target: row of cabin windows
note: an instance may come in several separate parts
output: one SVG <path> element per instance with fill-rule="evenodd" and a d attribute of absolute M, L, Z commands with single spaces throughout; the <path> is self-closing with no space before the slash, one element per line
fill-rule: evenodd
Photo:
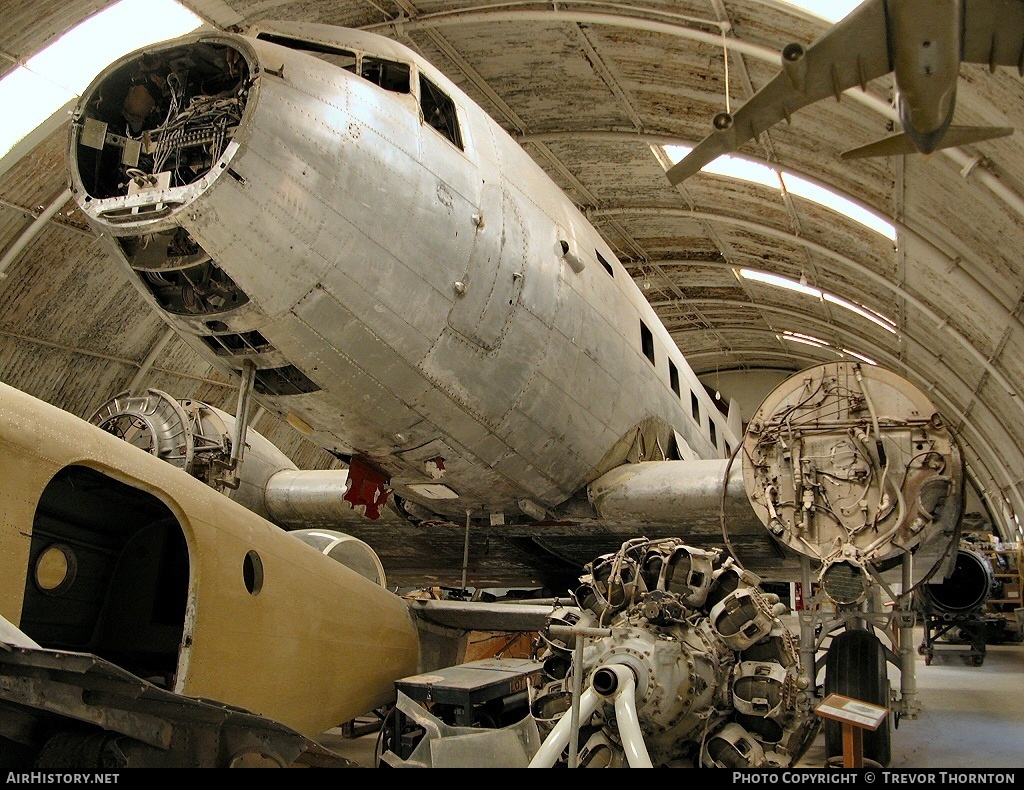
<path fill-rule="evenodd" d="M 641 349 L 652 365 L 656 365 L 655 356 L 653 334 L 641 318 L 640 323 Z M 681 389 L 678 369 L 671 359 L 668 360 L 670 386 L 674 393 L 681 398 Z M 690 391 L 692 417 L 699 427 L 701 421 L 700 405 L 696 394 Z M 714 447 L 718 447 L 717 429 L 715 423 L 709 416 L 708 424 L 710 441 Z M 727 454 L 732 454 L 726 442 Z"/>
<path fill-rule="evenodd" d="M 411 92 L 411 68 L 409 64 L 356 53 L 322 44 L 266 33 L 259 33 L 259 39 L 309 53 L 330 64 L 356 74 L 382 88 L 391 92 L 407 94 Z M 461 150 L 464 146 L 454 103 L 448 95 L 424 75 L 419 74 L 420 102 L 423 120 Z"/>
<path fill-rule="evenodd" d="M 653 333 L 641 318 L 640 323 L 641 349 L 652 365 L 656 365 Z M 681 389 L 678 368 L 670 358 L 668 362 L 670 386 L 674 393 L 681 398 Z M 697 397 L 691 390 L 691 411 L 693 419 L 698 426 L 701 422 L 700 405 Z M 713 446 L 718 447 L 717 429 L 713 420 L 709 418 L 709 437 Z M 614 276 L 612 267 L 599 251 L 595 249 L 596 257 L 609 275 Z M 725 445 L 727 454 L 731 455 L 731 449 L 727 441 Z"/>

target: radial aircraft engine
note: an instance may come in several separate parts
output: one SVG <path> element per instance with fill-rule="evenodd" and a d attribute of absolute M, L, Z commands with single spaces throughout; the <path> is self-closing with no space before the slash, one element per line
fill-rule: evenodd
<path fill-rule="evenodd" d="M 573 596 L 579 608 L 553 612 L 544 635 L 549 645 L 543 659 L 547 682 L 536 695 L 531 707 L 546 736 L 530 767 L 550 767 L 571 762 L 570 767 L 706 767 L 757 768 L 793 766 L 818 732 L 818 720 L 806 703 L 810 693 L 800 669 L 796 640 L 780 617 L 787 609 L 778 596 L 761 591 L 758 577 L 743 570 L 721 550 L 703 551 L 674 538 L 651 540 L 641 538 L 624 543 L 620 550 L 589 563 Z"/>

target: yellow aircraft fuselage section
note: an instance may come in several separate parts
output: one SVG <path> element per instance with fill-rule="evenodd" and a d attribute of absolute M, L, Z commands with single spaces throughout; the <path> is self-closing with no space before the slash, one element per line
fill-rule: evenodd
<path fill-rule="evenodd" d="M 46 537 L 49 516 L 40 505 L 52 480 L 67 469 L 85 467 L 121 485 L 150 494 L 172 513 L 184 535 L 188 561 L 188 594 L 172 691 L 245 708 L 313 736 L 393 700 L 393 679 L 417 672 L 419 655 L 418 633 L 403 600 L 167 463 L 67 413 L 5 385 L 0 385 L 0 552 L 0 613 L 45 647 L 76 649 L 40 640 L 21 619 L 28 594 L 59 611 L 80 606 L 74 591 L 88 583 L 81 564 L 78 578 L 41 596 L 34 566 L 48 543 L 74 547 L 73 539 Z M 113 581 L 104 592 L 107 603 L 119 593 Z M 127 543 L 122 553 L 138 552 L 138 545 Z M 126 564 L 145 561 L 132 556 L 119 558 Z M 102 615 L 98 617 L 95 632 L 102 630 Z"/>

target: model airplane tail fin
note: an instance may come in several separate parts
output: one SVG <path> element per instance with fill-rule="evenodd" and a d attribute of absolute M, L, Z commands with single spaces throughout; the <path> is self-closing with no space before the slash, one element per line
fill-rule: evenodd
<path fill-rule="evenodd" d="M 888 156 L 906 155 L 919 152 L 915 145 L 905 133 L 899 133 L 842 153 L 840 158 L 844 160 Z M 1010 135 L 1016 130 L 1012 127 L 996 127 L 950 126 L 943 136 L 936 150 L 970 144 Z"/>

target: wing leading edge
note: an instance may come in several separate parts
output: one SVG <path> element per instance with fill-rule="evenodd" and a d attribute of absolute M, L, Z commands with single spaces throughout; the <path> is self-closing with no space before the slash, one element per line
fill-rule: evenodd
<path fill-rule="evenodd" d="M 867 83 L 891 71 L 885 10 L 882 0 L 868 0 L 839 22 L 808 48 L 793 43 L 783 50 L 781 72 L 763 87 L 731 116 L 724 113 L 715 116 L 715 130 L 666 173 L 670 183 L 676 185 L 697 172 L 720 155 L 733 151 L 782 120 L 789 121 L 794 113 L 808 105 L 834 95 L 838 101 L 843 91 L 855 87 L 865 88 Z"/>
<path fill-rule="evenodd" d="M 782 52 L 782 71 L 732 115 L 721 113 L 714 118 L 714 131 L 666 173 L 671 184 L 675 186 L 721 155 L 729 153 L 807 105 L 833 95 L 838 99 L 843 91 L 855 87 L 865 89 L 868 82 L 893 71 L 895 57 L 892 27 L 884 0 L 867 0 L 806 49 L 801 44 L 790 44 Z M 1016 0 L 963 0 L 959 62 L 987 65 L 992 72 L 998 66 L 1014 67 L 1024 77 L 1024 4 Z M 868 157 L 902 155 L 970 144 L 1013 134 L 1014 127 L 987 127 L 951 126 L 925 148 L 902 132 L 842 153 L 843 160 Z"/>

